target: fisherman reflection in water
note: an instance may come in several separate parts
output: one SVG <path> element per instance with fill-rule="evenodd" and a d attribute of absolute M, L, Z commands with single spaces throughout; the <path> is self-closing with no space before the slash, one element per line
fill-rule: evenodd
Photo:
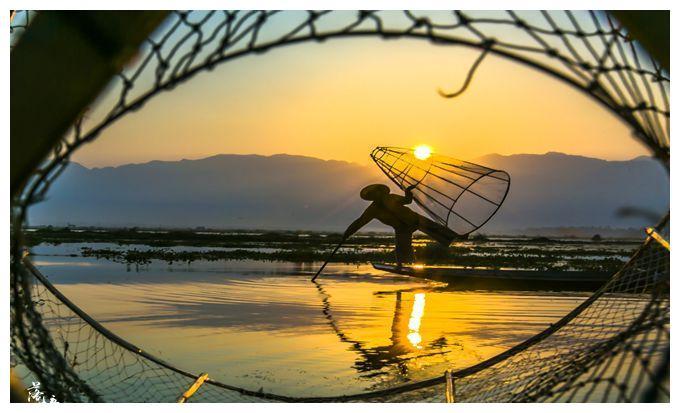
<path fill-rule="evenodd" d="M 412 204 L 414 185 L 405 189 L 405 196 L 390 193 L 390 189 L 386 185 L 380 184 L 371 184 L 361 190 L 360 197 L 365 200 L 372 202 L 362 215 L 351 224 L 344 233 L 343 240 L 348 238 L 374 219 L 393 228 L 395 232 L 396 244 L 396 259 L 398 266 L 415 262 L 414 251 L 412 245 L 412 235 L 416 230 L 420 230 L 444 246 L 448 246 L 455 239 L 461 239 L 465 238 L 450 229 L 431 220 L 413 211 L 404 205 Z"/>

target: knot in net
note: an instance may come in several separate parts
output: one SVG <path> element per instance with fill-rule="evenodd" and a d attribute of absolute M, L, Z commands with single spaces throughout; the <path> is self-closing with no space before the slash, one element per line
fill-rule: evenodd
<path fill-rule="evenodd" d="M 504 202 L 510 188 L 510 177 L 507 172 L 437 154 L 429 154 L 418 156 L 412 149 L 389 147 L 376 147 L 370 155 L 373 160 L 388 178 L 404 191 L 411 186 L 415 202 L 435 221 L 461 235 L 466 235 L 478 229 L 491 219 Z"/>

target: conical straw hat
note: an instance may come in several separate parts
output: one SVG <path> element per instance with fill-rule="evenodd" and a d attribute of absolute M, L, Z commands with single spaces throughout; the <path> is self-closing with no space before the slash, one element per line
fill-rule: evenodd
<path fill-rule="evenodd" d="M 362 189 L 360 193 L 360 197 L 365 200 L 375 200 L 381 197 L 390 193 L 390 188 L 383 184 L 373 184 L 367 186 Z"/>

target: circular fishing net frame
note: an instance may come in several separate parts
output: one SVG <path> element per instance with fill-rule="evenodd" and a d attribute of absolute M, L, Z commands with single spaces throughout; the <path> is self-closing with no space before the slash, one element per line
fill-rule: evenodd
<path fill-rule="evenodd" d="M 94 108 L 76 122 L 26 184 L 20 196 L 12 200 L 11 277 L 11 345 L 13 366 L 20 364 L 30 372 L 24 381 L 40 381 L 42 390 L 62 401 L 175 401 L 200 376 L 163 361 L 110 332 L 62 294 L 24 256 L 23 227 L 27 223 L 29 206 L 42 200 L 76 149 L 93 140 L 120 118 L 142 107 L 146 102 L 205 71 L 239 57 L 261 53 L 282 46 L 314 41 L 325 42 L 341 38 L 420 39 L 434 44 L 472 48 L 480 53 L 459 90 L 440 92 L 445 97 L 456 97 L 470 87 L 476 70 L 489 53 L 538 70 L 582 92 L 622 120 L 668 170 L 669 166 L 669 76 L 612 17 L 603 12 L 482 12 L 308 11 L 304 12 L 252 11 L 222 11 L 218 12 L 173 12 L 141 48 L 139 58 L 115 77 Z M 627 262 L 601 289 L 546 330 L 498 355 L 473 366 L 419 382 L 352 395 L 313 397 L 275 394 L 236 387 L 208 378 L 189 401 L 480 401 L 656 401 L 669 399 L 669 250 L 657 235 L 668 236 L 669 216 L 665 217 Z M 23 30 L 29 30 L 33 12 L 19 12 L 11 17 L 11 44 L 15 44 Z M 338 331 L 336 322 L 329 319 L 329 325 Z"/>

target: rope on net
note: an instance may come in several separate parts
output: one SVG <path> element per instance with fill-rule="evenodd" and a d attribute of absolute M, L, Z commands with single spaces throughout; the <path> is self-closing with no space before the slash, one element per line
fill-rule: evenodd
<path fill-rule="evenodd" d="M 76 122 L 48 159 L 38 166 L 12 207 L 11 278 L 11 343 L 13 362 L 26 367 L 41 383 L 45 391 L 64 401 L 174 401 L 199 378 L 144 352 L 116 336 L 81 311 L 24 260 L 22 229 L 27 222 L 29 206 L 42 200 L 76 149 L 100 136 L 109 126 L 155 97 L 220 64 L 287 45 L 344 38 L 421 39 L 435 44 L 479 49 L 481 53 L 458 92 L 441 91 L 442 96 L 456 96 L 472 87 L 473 75 L 489 55 L 505 58 L 542 72 L 582 92 L 624 121 L 665 167 L 669 169 L 669 76 L 612 17 L 602 12 L 572 11 L 514 12 L 309 11 L 303 12 L 256 11 L 214 11 L 206 12 L 176 12 L 145 42 L 135 63 L 125 68 L 95 105 Z M 481 364 L 450 374 L 455 401 L 641 400 L 667 398 L 669 253 L 664 246 L 648 237 L 628 263 L 599 291 L 563 319 L 535 337 Z M 293 397 L 250 391 L 208 379 L 188 401 L 262 401 L 443 400 L 447 384 L 442 376 L 429 380 L 363 394 L 322 398 Z M 15 44 L 25 30 L 30 30 L 31 12 L 17 12 L 10 23 L 11 45 Z M 656 230 L 666 232 L 668 218 Z"/>

